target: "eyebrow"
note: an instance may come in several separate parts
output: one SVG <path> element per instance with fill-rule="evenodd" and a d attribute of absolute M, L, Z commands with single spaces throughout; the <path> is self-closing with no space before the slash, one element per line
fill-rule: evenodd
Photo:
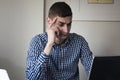
<path fill-rule="evenodd" d="M 72 22 L 72 21 L 68 23 L 63 22 L 59 21 L 59 23 L 64 24 L 71 24 Z"/>

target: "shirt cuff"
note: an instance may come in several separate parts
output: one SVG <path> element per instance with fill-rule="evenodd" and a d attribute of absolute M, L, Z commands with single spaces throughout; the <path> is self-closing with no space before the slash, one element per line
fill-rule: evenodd
<path fill-rule="evenodd" d="M 49 60 L 49 56 L 48 56 L 44 54 L 46 53 L 42 52 L 39 57 L 40 64 L 44 64 L 45 63 L 46 64 Z"/>

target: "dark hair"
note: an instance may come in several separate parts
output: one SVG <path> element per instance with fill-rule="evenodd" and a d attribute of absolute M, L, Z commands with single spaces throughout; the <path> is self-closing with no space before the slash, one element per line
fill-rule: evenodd
<path fill-rule="evenodd" d="M 50 7 L 48 17 L 52 19 L 57 16 L 62 17 L 72 16 L 72 11 L 69 5 L 64 2 L 57 2 L 55 3 Z"/>

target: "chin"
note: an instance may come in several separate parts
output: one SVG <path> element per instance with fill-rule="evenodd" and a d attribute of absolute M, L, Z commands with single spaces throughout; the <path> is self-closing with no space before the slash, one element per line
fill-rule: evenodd
<path fill-rule="evenodd" d="M 61 44 L 62 42 L 60 39 L 56 38 L 55 43 L 57 44 Z"/>
<path fill-rule="evenodd" d="M 62 44 L 62 41 L 57 41 L 54 43 L 58 44 Z"/>
<path fill-rule="evenodd" d="M 64 43 L 65 39 L 66 41 L 66 38 L 64 39 L 60 39 L 62 40 L 57 39 L 55 43 L 57 44 L 61 44 Z"/>

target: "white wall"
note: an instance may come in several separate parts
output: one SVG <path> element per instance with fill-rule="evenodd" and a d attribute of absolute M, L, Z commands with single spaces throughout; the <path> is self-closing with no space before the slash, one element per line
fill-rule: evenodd
<path fill-rule="evenodd" d="M 30 39 L 36 34 L 44 32 L 43 31 L 43 1 L 45 0 L 0 0 L 0 68 L 3 68 L 7 70 L 10 78 L 12 80 L 25 80 L 25 69 L 26 59 L 27 51 Z"/>
<path fill-rule="evenodd" d="M 91 49 L 95 56 L 96 55 L 120 55 L 120 42 L 119 44 L 120 38 L 120 22 L 85 22 L 73 21 L 72 31 L 70 32 L 77 32 L 79 34 L 84 36 L 88 42 Z"/>
<path fill-rule="evenodd" d="M 73 20 L 71 31 L 72 32 L 78 33 L 79 34 L 85 37 L 85 38 L 89 44 L 90 48 L 92 51 L 94 55 L 100 56 L 105 55 L 105 56 L 108 55 L 120 55 L 120 21 L 113 21 L 115 22 L 109 21 L 92 21 L 88 20 L 90 21 L 85 20 L 81 21 L 83 20 Z M 45 5 L 46 3 L 46 17 L 47 15 L 48 10 L 52 3 L 56 2 L 57 1 L 65 1 L 69 3 L 71 2 L 68 2 L 72 0 L 46 0 Z M 87 78 L 83 67 L 80 63 L 79 67 L 80 65 L 80 74 L 81 80 L 86 80 Z M 77 14 L 73 14 L 73 16 L 75 15 Z M 75 4 L 74 7 L 76 6 Z M 120 0 L 116 0 L 118 1 Z M 88 14 L 87 16 L 89 16 Z"/>

